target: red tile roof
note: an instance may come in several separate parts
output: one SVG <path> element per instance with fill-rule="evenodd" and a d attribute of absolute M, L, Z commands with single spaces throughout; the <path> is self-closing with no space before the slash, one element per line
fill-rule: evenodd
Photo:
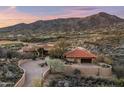
<path fill-rule="evenodd" d="M 82 48 L 77 48 L 64 54 L 65 57 L 70 58 L 96 58 L 96 56 L 87 50 Z"/>

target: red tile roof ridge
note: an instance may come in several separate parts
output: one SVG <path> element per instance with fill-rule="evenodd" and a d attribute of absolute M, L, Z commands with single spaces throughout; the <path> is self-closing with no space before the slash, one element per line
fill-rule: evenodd
<path fill-rule="evenodd" d="M 86 49 L 81 47 L 78 47 L 74 49 L 65 53 L 64 55 L 68 57 L 70 56 L 70 57 L 74 56 L 72 57 L 96 57 L 96 56 Z"/>

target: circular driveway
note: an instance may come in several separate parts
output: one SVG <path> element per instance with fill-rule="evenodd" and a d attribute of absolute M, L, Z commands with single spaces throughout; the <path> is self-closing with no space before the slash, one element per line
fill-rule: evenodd
<path fill-rule="evenodd" d="M 45 69 L 48 69 L 48 67 L 40 67 L 39 64 L 45 61 L 43 60 L 35 60 L 37 61 L 29 60 L 25 60 L 28 61 L 20 66 L 24 69 L 25 69 L 26 73 L 26 77 L 25 82 L 23 86 L 24 87 L 33 87 L 33 83 L 32 85 L 33 80 L 37 79 L 41 79 L 42 75 L 43 72 L 47 70 Z"/>

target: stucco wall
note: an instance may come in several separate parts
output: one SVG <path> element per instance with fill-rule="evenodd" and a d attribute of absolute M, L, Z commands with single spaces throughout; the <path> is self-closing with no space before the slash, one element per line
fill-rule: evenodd
<path fill-rule="evenodd" d="M 71 65 L 66 65 L 65 68 L 64 72 L 67 74 L 68 74 L 72 73 L 75 69 L 79 69 L 81 73 L 82 76 L 97 76 L 105 78 L 110 77 L 112 76 L 112 72 L 111 68 L 106 68 L 100 67 L 96 68 L 98 67 L 91 67 L 93 66 L 86 68 L 88 67 L 79 67 Z"/>
<path fill-rule="evenodd" d="M 70 58 L 66 58 L 66 60 L 70 61 L 74 61 L 74 59 Z"/>
<path fill-rule="evenodd" d="M 100 76 L 106 76 L 104 77 L 112 76 L 112 69 L 110 68 L 101 68 L 100 71 Z"/>
<path fill-rule="evenodd" d="M 78 62 L 76 63 L 81 63 L 81 59 L 79 58 L 74 58 L 76 59 L 72 58 L 66 58 L 66 60 L 71 61 Z"/>

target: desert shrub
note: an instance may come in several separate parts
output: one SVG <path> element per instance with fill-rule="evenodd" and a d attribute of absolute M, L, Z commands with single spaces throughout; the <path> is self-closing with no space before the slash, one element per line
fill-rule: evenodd
<path fill-rule="evenodd" d="M 43 80 L 41 79 L 34 79 L 32 82 L 34 87 L 43 87 Z"/>
<path fill-rule="evenodd" d="M 120 82 L 118 86 L 117 84 L 114 80 L 110 80 L 101 78 L 87 77 L 83 77 L 79 78 L 75 76 L 71 75 L 67 75 L 69 76 L 64 76 L 63 78 L 59 77 L 61 78 L 57 77 L 53 78 L 55 79 L 50 80 L 49 86 L 52 87 L 107 87 L 120 86 Z"/>
<path fill-rule="evenodd" d="M 39 57 L 43 57 L 45 52 L 43 48 L 39 48 L 38 50 L 37 48 L 38 55 Z"/>
<path fill-rule="evenodd" d="M 38 56 L 37 52 L 35 51 L 31 54 L 33 54 L 32 59 L 32 60 L 36 60 L 36 59 Z"/>
<path fill-rule="evenodd" d="M 109 64 L 111 65 L 113 62 L 111 58 L 107 57 L 104 58 L 104 63 Z"/>
<path fill-rule="evenodd" d="M 7 53 L 7 49 L 0 47 L 0 58 L 5 58 Z"/>
<path fill-rule="evenodd" d="M 102 55 L 98 55 L 96 59 L 96 60 L 93 61 L 93 63 L 105 63 L 111 65 L 112 63 L 112 59 L 109 57 L 107 57 L 101 54 Z"/>
<path fill-rule="evenodd" d="M 54 58 L 63 58 L 63 54 L 65 53 L 67 49 L 70 45 L 67 41 L 62 39 L 63 40 L 61 40 L 55 44 L 55 47 L 51 50 L 49 52 L 50 56 Z"/>
<path fill-rule="evenodd" d="M 124 79 L 115 79 L 114 81 L 117 86 L 120 87 L 124 87 Z"/>
<path fill-rule="evenodd" d="M 33 55 L 33 53 L 22 53 L 21 56 L 22 59 L 32 59 Z"/>
<path fill-rule="evenodd" d="M 115 65 L 117 66 L 113 66 L 113 72 L 117 77 L 118 78 L 124 78 L 124 66 L 119 66 Z"/>
<path fill-rule="evenodd" d="M 48 59 L 50 58 L 46 59 L 45 60 L 50 68 L 51 68 L 51 72 L 55 73 L 56 72 L 62 72 L 64 69 L 64 64 L 61 60 L 57 59 Z"/>
<path fill-rule="evenodd" d="M 22 53 L 21 55 L 21 59 L 29 59 L 36 60 L 37 56 L 37 52 L 30 52 L 26 53 Z"/>
<path fill-rule="evenodd" d="M 73 73 L 73 74 L 78 75 L 82 74 L 81 73 L 80 70 L 76 69 L 75 69 Z"/>
<path fill-rule="evenodd" d="M 14 50 L 7 49 L 3 48 L 0 48 L 0 58 L 10 59 L 15 58 L 20 58 L 21 56 L 22 55 L 18 52 Z"/>
<path fill-rule="evenodd" d="M 97 59 L 93 59 L 92 62 L 94 64 L 98 64 L 99 61 Z"/>
<path fill-rule="evenodd" d="M 56 86 L 57 80 L 53 80 L 55 79 L 49 81 L 49 85 L 47 86 L 51 87 Z"/>
<path fill-rule="evenodd" d="M 20 58 L 21 55 L 19 55 L 21 54 L 15 51 L 9 50 L 7 53 L 7 58 L 9 59 L 16 58 Z"/>
<path fill-rule="evenodd" d="M 104 55 L 98 55 L 96 59 L 97 60 L 94 60 L 95 63 L 104 62 Z"/>
<path fill-rule="evenodd" d="M 24 46 L 23 43 L 14 43 L 10 44 L 5 44 L 1 46 L 5 48 L 5 49 L 18 50 L 22 48 Z"/>
<path fill-rule="evenodd" d="M 15 83 L 21 78 L 23 73 L 24 73 L 22 69 L 19 68 L 16 64 L 12 63 L 1 63 L 0 66 L 0 82 L 5 82 L 3 83 L 4 84 L 0 83 L 0 86 L 14 86 Z M 7 85 L 3 85 L 6 83 Z M 9 84 L 7 84 L 7 83 L 8 83 Z"/>

